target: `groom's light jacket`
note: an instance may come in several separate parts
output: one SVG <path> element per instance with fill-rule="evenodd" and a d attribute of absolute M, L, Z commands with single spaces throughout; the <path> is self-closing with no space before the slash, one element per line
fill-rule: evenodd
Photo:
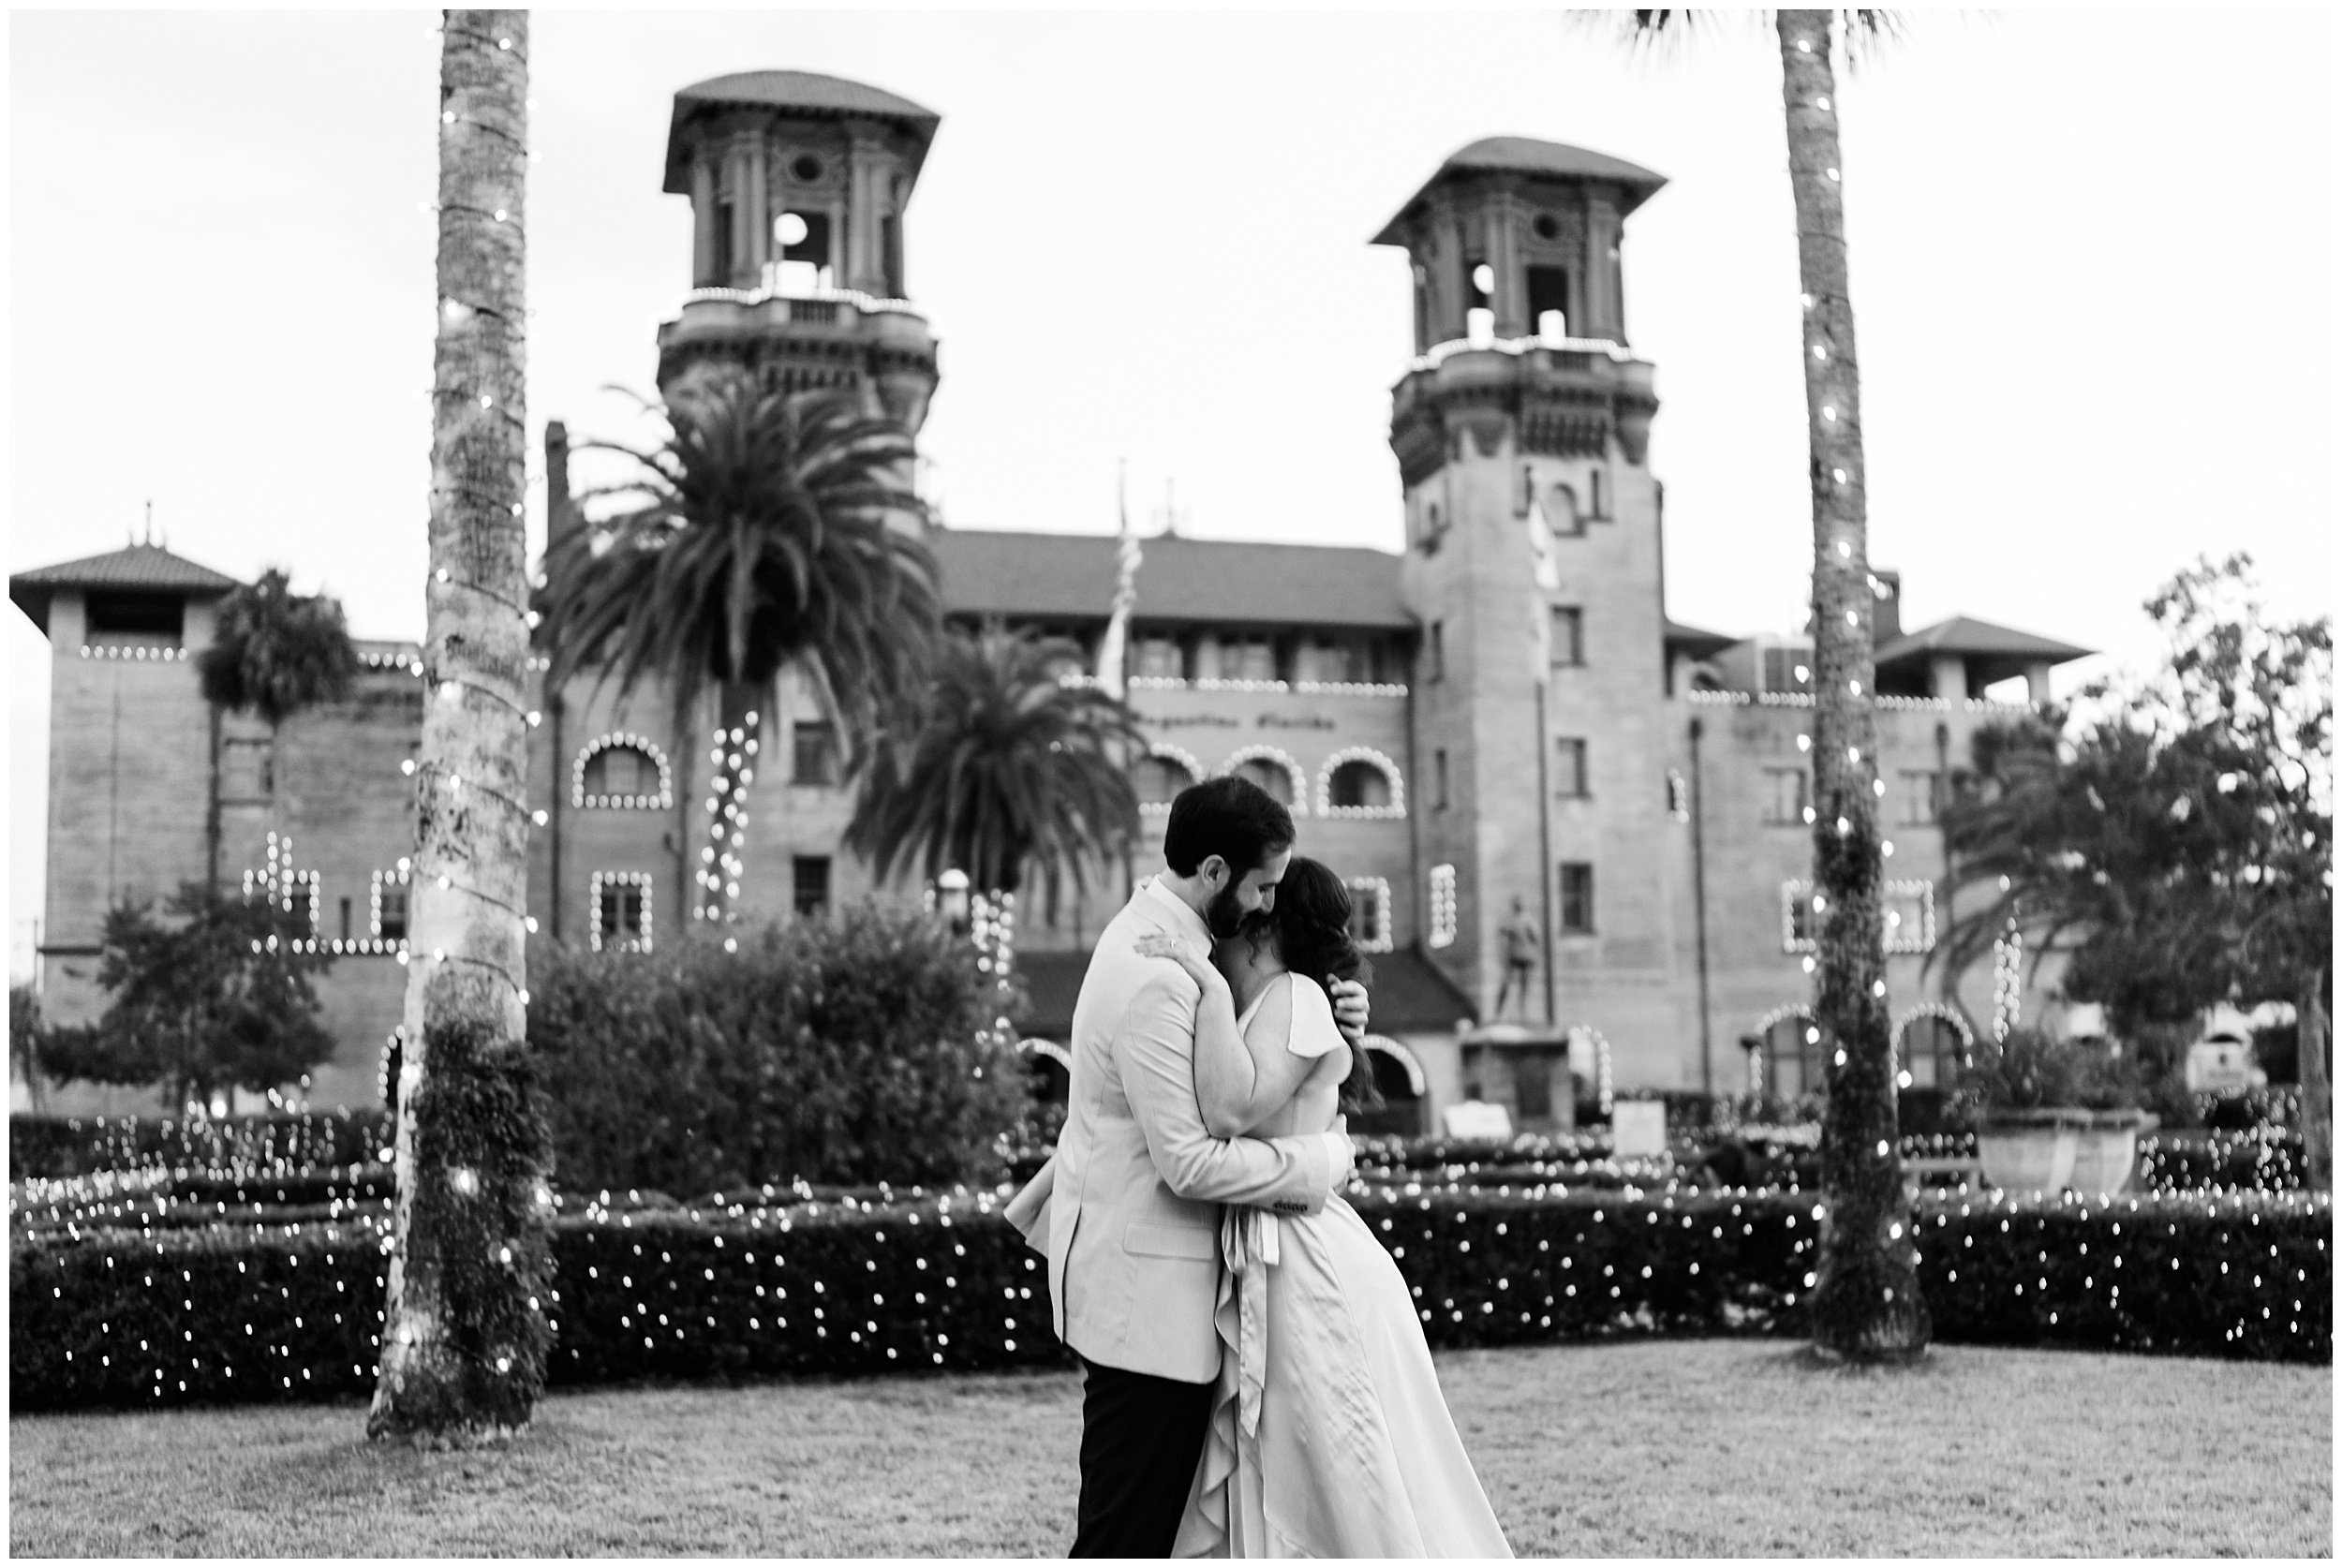
<path fill-rule="evenodd" d="M 1060 1339 L 1089 1362 L 1191 1383 L 1209 1383 L 1218 1372 L 1222 1354 L 1213 1321 L 1220 1267 L 1218 1250 L 1220 1205 L 1238 1204 L 1295 1214 L 1316 1213 L 1352 1166 L 1347 1134 L 1331 1132 L 1267 1140 L 1214 1138 L 1205 1130 L 1194 1087 L 1193 1054 L 1198 986 L 1177 964 L 1136 954 L 1133 944 L 1150 932 L 1169 932 L 1208 952 L 1210 937 L 1204 921 L 1177 895 L 1149 880 L 1108 925 L 1094 950 L 1074 1013 L 1068 1117 L 1057 1144 L 1046 1250 L 1055 1324 Z"/>

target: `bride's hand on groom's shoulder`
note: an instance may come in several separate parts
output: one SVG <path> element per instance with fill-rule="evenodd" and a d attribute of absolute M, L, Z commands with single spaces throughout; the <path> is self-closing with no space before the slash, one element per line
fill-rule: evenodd
<path fill-rule="evenodd" d="M 1197 955 L 1187 941 L 1167 932 L 1154 932 L 1140 937 L 1134 942 L 1134 951 L 1143 957 L 1167 959 L 1178 964 L 1202 986 L 1225 986 L 1225 980 L 1208 962 Z"/>
<path fill-rule="evenodd" d="M 1337 1027 L 1343 1036 L 1355 1044 L 1363 1039 L 1369 1022 L 1370 1009 L 1367 990 L 1355 980 L 1332 980 L 1327 987 Z"/>

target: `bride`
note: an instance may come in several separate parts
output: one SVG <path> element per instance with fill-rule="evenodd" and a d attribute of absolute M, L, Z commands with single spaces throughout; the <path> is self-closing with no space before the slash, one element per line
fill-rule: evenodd
<path fill-rule="evenodd" d="M 1409 1290 L 1389 1255 L 1339 1193 L 1313 1217 L 1232 1206 L 1223 1216 L 1223 1272 L 1216 1321 L 1224 1348 L 1208 1434 L 1174 1551 L 1180 1556 L 1369 1558 L 1511 1555 L 1447 1411 Z M 1278 886 L 1275 902 L 1205 960 L 1170 936 L 1145 939 L 1139 951 L 1178 962 L 1202 987 L 1193 1049 L 1198 1102 L 1212 1135 L 1272 1137 L 1327 1131 L 1341 1109 L 1372 1091 L 1365 1053 L 1339 1033 L 1324 984 L 1356 975 L 1362 962 L 1347 930 L 1351 900 L 1343 881 L 1323 864 L 1296 856 Z"/>

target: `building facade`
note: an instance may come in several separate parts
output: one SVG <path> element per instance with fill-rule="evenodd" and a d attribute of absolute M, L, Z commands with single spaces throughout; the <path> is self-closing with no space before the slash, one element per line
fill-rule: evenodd
<path fill-rule="evenodd" d="M 1826 1045 L 1810 1024 L 1810 643 L 1801 635 L 1731 637 L 1671 622 L 1664 602 L 1664 488 L 1646 465 L 1654 371 L 1628 347 L 1622 255 L 1627 220 L 1665 182 L 1606 155 L 1510 137 L 1474 143 L 1448 160 L 1377 236 L 1410 256 L 1417 355 L 1394 387 L 1391 431 L 1408 542 L 1402 553 L 1160 537 L 1144 540 L 1127 654 L 1130 700 L 1149 746 L 1135 777 L 1149 825 L 1188 781 L 1238 770 L 1288 802 L 1305 851 L 1348 878 L 1374 974 L 1376 1048 L 1391 1128 L 1414 1130 L 1467 1097 L 1502 1102 L 1527 1127 L 1566 1122 L 1579 1097 L 1640 1089 L 1812 1091 Z M 49 887 L 39 972 L 49 1016 L 73 1022 L 101 1011 L 96 940 L 107 908 L 204 878 L 305 902 L 317 943 L 337 959 L 321 986 L 343 1052 L 297 1092 L 321 1105 L 374 1102 L 380 1049 L 399 1020 L 422 665 L 414 647 L 370 643 L 353 698 L 268 725 L 206 709 L 192 667 L 230 579 L 147 544 L 11 578 L 11 597 L 52 642 Z M 901 221 L 938 117 L 891 93 L 801 72 L 721 77 L 676 95 L 664 188 L 693 202 L 692 289 L 659 334 L 661 393 L 680 398 L 713 367 L 743 368 L 777 389 L 852 388 L 916 435 L 938 382 L 936 339 L 906 294 Z M 537 697 L 530 793 L 546 817 L 530 865 L 539 939 L 646 951 L 689 922 L 695 848 L 706 839 L 713 711 L 681 713 L 650 688 L 624 698 L 587 678 Z M 1950 982 L 1926 961 L 1954 911 L 1936 812 L 1979 726 L 2023 711 L 1983 692 L 2019 675 L 2044 701 L 2050 669 L 2086 651 L 1964 617 L 1905 633 L 1895 575 L 1880 570 L 1877 665 L 1890 883 L 1889 974 L 1904 1070 L 1923 1092 L 1995 1014 L 1992 975 Z M 738 915 L 784 922 L 878 890 L 842 846 L 851 747 L 808 686 L 788 679 L 759 724 Z M 906 517 L 928 537 L 954 619 L 1029 627 L 1069 638 L 1094 659 L 1118 582 L 1115 539 L 947 529 Z M 1017 945 L 1032 998 L 1023 1026 L 1038 1057 L 1062 1040 L 1089 943 L 1157 856 L 1143 852 L 1046 917 L 1028 910 Z M 547 427 L 552 528 L 578 527 L 559 424 Z M 1464 1028 L 1497 1021 L 1499 993 L 1532 1050 L 1463 1050 Z"/>

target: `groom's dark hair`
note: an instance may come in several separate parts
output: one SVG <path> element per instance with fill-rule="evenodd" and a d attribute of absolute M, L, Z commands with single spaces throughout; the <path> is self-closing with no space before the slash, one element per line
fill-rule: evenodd
<path fill-rule="evenodd" d="M 1295 829 L 1289 811 L 1262 787 L 1237 775 L 1211 777 L 1182 790 L 1172 802 L 1163 848 L 1166 865 L 1175 875 L 1192 878 L 1206 858 L 1218 853 L 1239 878 L 1295 842 Z"/>

